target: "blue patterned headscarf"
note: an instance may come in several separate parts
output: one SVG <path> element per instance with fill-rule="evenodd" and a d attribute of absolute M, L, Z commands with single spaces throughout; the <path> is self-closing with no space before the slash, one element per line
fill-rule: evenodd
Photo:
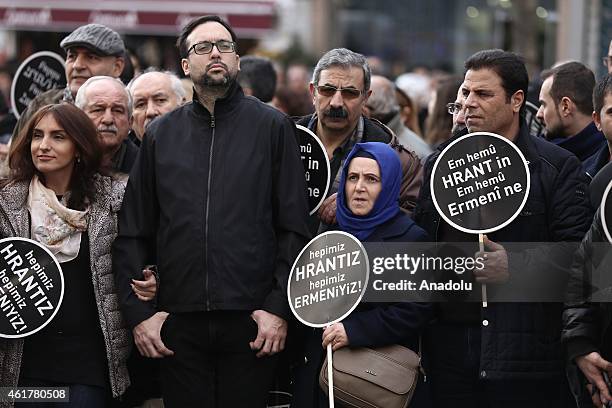
<path fill-rule="evenodd" d="M 400 160 L 396 152 L 385 143 L 373 142 L 357 143 L 349 153 L 344 163 L 340 179 L 337 199 L 338 203 L 336 217 L 341 230 L 350 233 L 362 241 L 368 238 L 377 227 L 394 217 L 400 211 L 399 204 L 399 198 L 402 173 Z M 361 151 L 368 153 L 364 156 L 372 156 L 377 162 L 380 169 L 382 188 L 370 213 L 364 216 L 355 216 L 348 207 L 345 195 L 345 184 L 349 166 L 352 159 Z"/>

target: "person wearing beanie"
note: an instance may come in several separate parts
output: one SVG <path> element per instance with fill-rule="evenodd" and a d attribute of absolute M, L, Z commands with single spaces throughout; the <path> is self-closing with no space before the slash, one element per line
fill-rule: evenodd
<path fill-rule="evenodd" d="M 125 65 L 125 45 L 119 34 L 113 30 L 101 24 L 88 24 L 77 28 L 60 42 L 60 46 L 66 51 L 65 70 L 68 85 L 63 89 L 52 89 L 37 96 L 21 115 L 13 132 L 13 137 L 16 136 L 31 116 L 35 112 L 45 105 L 58 103 L 63 101 L 73 103 L 79 88 L 89 78 L 95 76 L 109 76 L 117 78 L 121 75 Z"/>

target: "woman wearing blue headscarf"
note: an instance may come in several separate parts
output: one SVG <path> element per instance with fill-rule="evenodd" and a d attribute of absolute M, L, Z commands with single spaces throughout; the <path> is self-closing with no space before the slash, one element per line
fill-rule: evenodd
<path fill-rule="evenodd" d="M 427 240 L 427 234 L 406 214 L 399 209 L 399 197 L 402 173 L 401 164 L 396 152 L 385 143 L 357 143 L 347 157 L 342 169 L 338 192 L 336 216 L 339 230 L 350 233 L 363 242 L 414 242 Z M 363 303 L 345 319 L 326 328 L 322 335 L 322 346 L 320 342 L 320 329 L 306 342 L 304 366 L 298 369 L 292 407 L 327 407 L 327 399 L 318 388 L 318 375 L 327 345 L 331 344 L 334 351 L 346 346 L 378 347 L 393 344 L 401 344 L 417 351 L 419 333 L 431 316 L 431 305 L 424 303 L 391 303 Z M 410 406 L 426 406 L 424 390 L 419 385 Z"/>

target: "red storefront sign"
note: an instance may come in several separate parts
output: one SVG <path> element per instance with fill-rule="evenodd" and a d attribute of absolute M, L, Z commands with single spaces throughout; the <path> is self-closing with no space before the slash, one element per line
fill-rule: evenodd
<path fill-rule="evenodd" d="M 90 1 L 57 0 L 53 1 L 34 1 L 22 0 L 17 3 L 13 0 L 0 0 L 0 27 L 7 29 L 41 31 L 70 31 L 81 25 L 91 23 L 100 23 L 113 28 L 120 32 L 129 34 L 176 35 L 185 24 L 194 17 L 207 14 L 217 14 L 228 20 L 237 33 L 251 37 L 258 37 L 274 29 L 276 14 L 274 1 L 255 0 L 249 1 L 201 1 L 143 0 L 121 1 L 110 0 Z"/>

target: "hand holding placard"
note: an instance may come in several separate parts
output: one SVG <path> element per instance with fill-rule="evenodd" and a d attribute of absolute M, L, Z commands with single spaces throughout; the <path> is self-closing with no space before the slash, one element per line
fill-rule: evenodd
<path fill-rule="evenodd" d="M 482 295 L 483 307 L 487 307 L 487 298 L 486 283 L 500 283 L 509 280 L 508 257 L 504 247 L 482 236 L 503 228 L 511 223 L 521 212 L 528 198 L 530 189 L 530 176 L 528 164 L 520 149 L 506 138 L 496 134 L 485 132 L 476 132 L 458 138 L 451 143 L 441 152 L 433 167 L 430 185 L 433 202 L 440 216 L 453 227 L 466 233 L 479 234 L 480 250 L 477 254 L 484 256 L 484 269 L 473 272 L 477 282 L 482 283 Z"/>
<path fill-rule="evenodd" d="M 338 346 L 334 345 L 334 350 L 349 342 L 343 327 L 339 322 L 350 314 L 358 305 L 366 291 L 369 275 L 369 260 L 361 242 L 351 235 L 340 231 L 330 231 L 317 236 L 304 247 L 293 264 L 288 283 L 287 294 L 291 310 L 298 320 L 310 327 L 326 328 L 323 343 L 327 350 L 328 368 L 328 391 L 330 407 L 334 408 L 332 365 L 332 340 L 338 340 Z"/>
<path fill-rule="evenodd" d="M 480 269 L 474 269 L 473 273 L 478 283 L 502 283 L 507 281 L 510 277 L 508 267 L 508 257 L 505 248 L 501 245 L 489 240 L 485 234 L 484 236 L 484 245 L 486 252 L 477 252 L 474 256 L 483 258 L 484 268 Z"/>

